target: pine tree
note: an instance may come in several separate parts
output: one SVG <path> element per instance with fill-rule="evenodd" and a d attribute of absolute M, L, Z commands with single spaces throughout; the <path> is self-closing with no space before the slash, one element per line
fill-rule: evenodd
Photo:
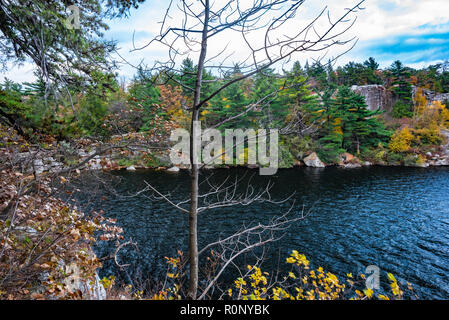
<path fill-rule="evenodd" d="M 412 90 L 411 85 L 409 82 L 410 75 L 410 71 L 403 65 L 401 61 L 395 61 L 392 65 L 389 70 L 393 78 L 393 91 L 397 99 L 396 103 L 393 107 L 393 116 L 396 118 L 409 117 L 413 116 L 412 105 Z"/>

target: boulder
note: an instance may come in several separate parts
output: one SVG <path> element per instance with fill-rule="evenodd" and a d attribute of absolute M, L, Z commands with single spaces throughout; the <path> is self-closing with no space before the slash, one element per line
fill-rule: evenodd
<path fill-rule="evenodd" d="M 126 170 L 129 171 L 136 171 L 136 170 L 135 166 L 131 165 L 132 166 L 127 167 Z"/>
<path fill-rule="evenodd" d="M 69 292 L 74 292 L 81 291 L 83 299 L 88 300 L 105 300 L 107 296 L 106 291 L 103 285 L 101 284 L 100 279 L 97 273 L 95 273 L 95 280 L 91 281 L 83 280 L 81 276 L 81 269 L 77 264 L 71 263 L 65 266 L 66 273 L 70 275 L 63 281 L 66 287 Z"/>
<path fill-rule="evenodd" d="M 422 163 L 417 163 L 413 166 L 417 167 L 426 168 L 430 166 L 430 164 L 426 162 Z"/>
<path fill-rule="evenodd" d="M 36 174 L 41 174 L 45 171 L 46 167 L 45 167 L 43 162 L 42 159 L 37 159 L 33 161 L 33 164 L 35 171 Z"/>
<path fill-rule="evenodd" d="M 324 168 L 325 166 L 325 165 L 319 158 L 318 156 L 315 152 L 311 154 L 303 160 L 306 166 L 311 167 L 320 168 Z"/>
<path fill-rule="evenodd" d="M 342 161 L 345 162 L 350 162 L 354 160 L 355 158 L 355 156 L 347 152 L 340 155 Z"/>
<path fill-rule="evenodd" d="M 180 171 L 180 168 L 175 166 L 173 167 L 172 167 L 168 169 L 167 168 L 167 172 L 169 172 L 176 173 Z"/>
<path fill-rule="evenodd" d="M 346 169 L 348 169 L 361 168 L 362 166 L 361 164 L 357 163 L 347 163 L 348 164 L 344 164 L 342 167 Z"/>
<path fill-rule="evenodd" d="M 434 165 L 437 166 L 449 166 L 449 158 L 442 158 L 444 159 L 440 159 L 436 161 Z"/>
<path fill-rule="evenodd" d="M 303 163 L 301 161 L 294 159 L 294 163 L 293 166 L 295 167 L 299 167 L 303 166 Z"/>

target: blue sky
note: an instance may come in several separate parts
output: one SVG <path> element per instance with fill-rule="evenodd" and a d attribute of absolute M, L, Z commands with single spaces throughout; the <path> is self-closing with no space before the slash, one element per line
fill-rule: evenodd
<path fill-rule="evenodd" d="M 371 56 L 375 57 L 382 67 L 387 67 L 395 60 L 401 60 L 406 64 L 416 68 L 448 60 L 449 44 L 449 0 L 366 0 L 363 10 L 357 14 L 357 20 L 354 26 L 347 34 L 347 39 L 353 36 L 359 38 L 356 46 L 349 52 L 337 60 L 336 65 L 342 65 L 350 61 L 363 61 Z M 133 10 L 128 18 L 117 19 L 109 22 L 110 30 L 105 33 L 105 38 L 116 40 L 120 49 L 120 55 L 134 65 L 142 62 L 150 65 L 156 60 L 166 58 L 166 49 L 154 46 L 138 51 L 131 51 L 133 45 L 132 40 L 134 32 L 135 45 L 143 45 L 159 31 L 161 20 L 164 14 L 168 1 L 158 0 L 147 0 L 139 9 Z M 355 4 L 356 0 L 306 0 L 304 7 L 300 10 L 296 19 L 306 21 L 317 14 L 324 6 L 328 6 L 331 13 L 336 17 L 345 8 Z M 33 65 L 26 64 L 21 67 L 14 67 L 0 76 L 0 82 L 5 76 L 16 81 L 27 81 L 32 79 Z M 245 55 L 240 50 L 240 45 L 234 39 L 235 35 L 229 34 L 222 37 L 220 41 L 212 45 L 212 50 L 225 42 L 228 46 L 228 50 L 235 52 L 237 57 Z M 131 78 L 135 71 L 130 65 L 122 64 L 119 71 L 120 75 Z M 304 54 L 296 58 L 303 62 L 314 57 Z M 330 50 L 325 58 L 338 55 L 342 51 Z M 174 12 L 172 16 L 174 23 L 178 23 L 181 18 Z"/>

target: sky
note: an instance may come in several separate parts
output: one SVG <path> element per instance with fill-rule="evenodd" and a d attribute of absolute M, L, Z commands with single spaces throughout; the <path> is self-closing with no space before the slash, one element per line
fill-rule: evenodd
<path fill-rule="evenodd" d="M 382 68 L 387 68 L 394 60 L 400 60 L 410 67 L 418 68 L 449 60 L 449 0 L 366 0 L 361 10 L 350 16 L 351 20 L 356 19 L 354 25 L 339 40 L 358 39 L 354 47 L 347 53 L 353 42 L 345 46 L 339 46 L 317 53 L 304 52 L 296 55 L 291 59 L 304 63 L 319 58 L 326 60 L 344 54 L 335 61 L 335 65 L 343 65 L 350 61 L 362 62 L 372 56 L 379 62 Z M 135 73 L 135 67 L 141 63 L 152 66 L 155 61 L 163 61 L 167 56 L 167 49 L 160 45 L 152 45 L 140 50 L 133 50 L 134 46 L 143 46 L 158 33 L 168 4 L 167 0 L 148 0 L 136 10 L 132 10 L 129 17 L 108 21 L 110 28 L 105 34 L 105 38 L 117 41 L 120 53 L 114 57 L 120 62 L 117 72 L 120 76 L 130 79 Z M 357 0 L 306 0 L 296 15 L 286 27 L 279 32 L 279 36 L 295 31 L 315 17 L 325 8 L 330 12 L 331 21 L 335 21 L 338 17 L 345 13 L 345 9 L 356 4 Z M 233 31 L 221 34 L 209 44 L 209 52 L 211 57 L 225 49 L 229 64 L 246 59 L 249 53 L 241 36 Z M 11 66 L 8 71 L 0 74 L 0 82 L 6 77 L 17 82 L 32 81 L 34 67 L 30 62 L 20 66 Z M 167 22 L 171 25 L 178 26 L 183 16 L 173 9 Z M 263 35 L 256 32 L 249 37 L 255 47 L 263 42 Z M 317 31 L 324 30 L 329 22 L 326 14 L 317 23 Z M 186 53 L 186 57 L 197 58 L 197 53 L 186 50 L 180 46 Z M 267 14 L 266 19 L 273 19 L 278 12 Z M 250 4 L 252 0 L 241 0 L 242 3 Z M 218 4 L 226 0 L 215 0 Z"/>

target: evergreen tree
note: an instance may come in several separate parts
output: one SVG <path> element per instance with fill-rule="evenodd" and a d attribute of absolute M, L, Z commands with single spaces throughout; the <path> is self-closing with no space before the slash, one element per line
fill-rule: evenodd
<path fill-rule="evenodd" d="M 412 98 L 412 88 L 409 82 L 410 75 L 410 71 L 403 65 L 401 61 L 395 61 L 389 69 L 390 72 L 393 79 L 393 91 L 397 100 L 393 108 L 393 116 L 397 118 L 405 117 L 409 117 L 413 116 L 413 112 L 412 107 L 413 107 Z"/>

